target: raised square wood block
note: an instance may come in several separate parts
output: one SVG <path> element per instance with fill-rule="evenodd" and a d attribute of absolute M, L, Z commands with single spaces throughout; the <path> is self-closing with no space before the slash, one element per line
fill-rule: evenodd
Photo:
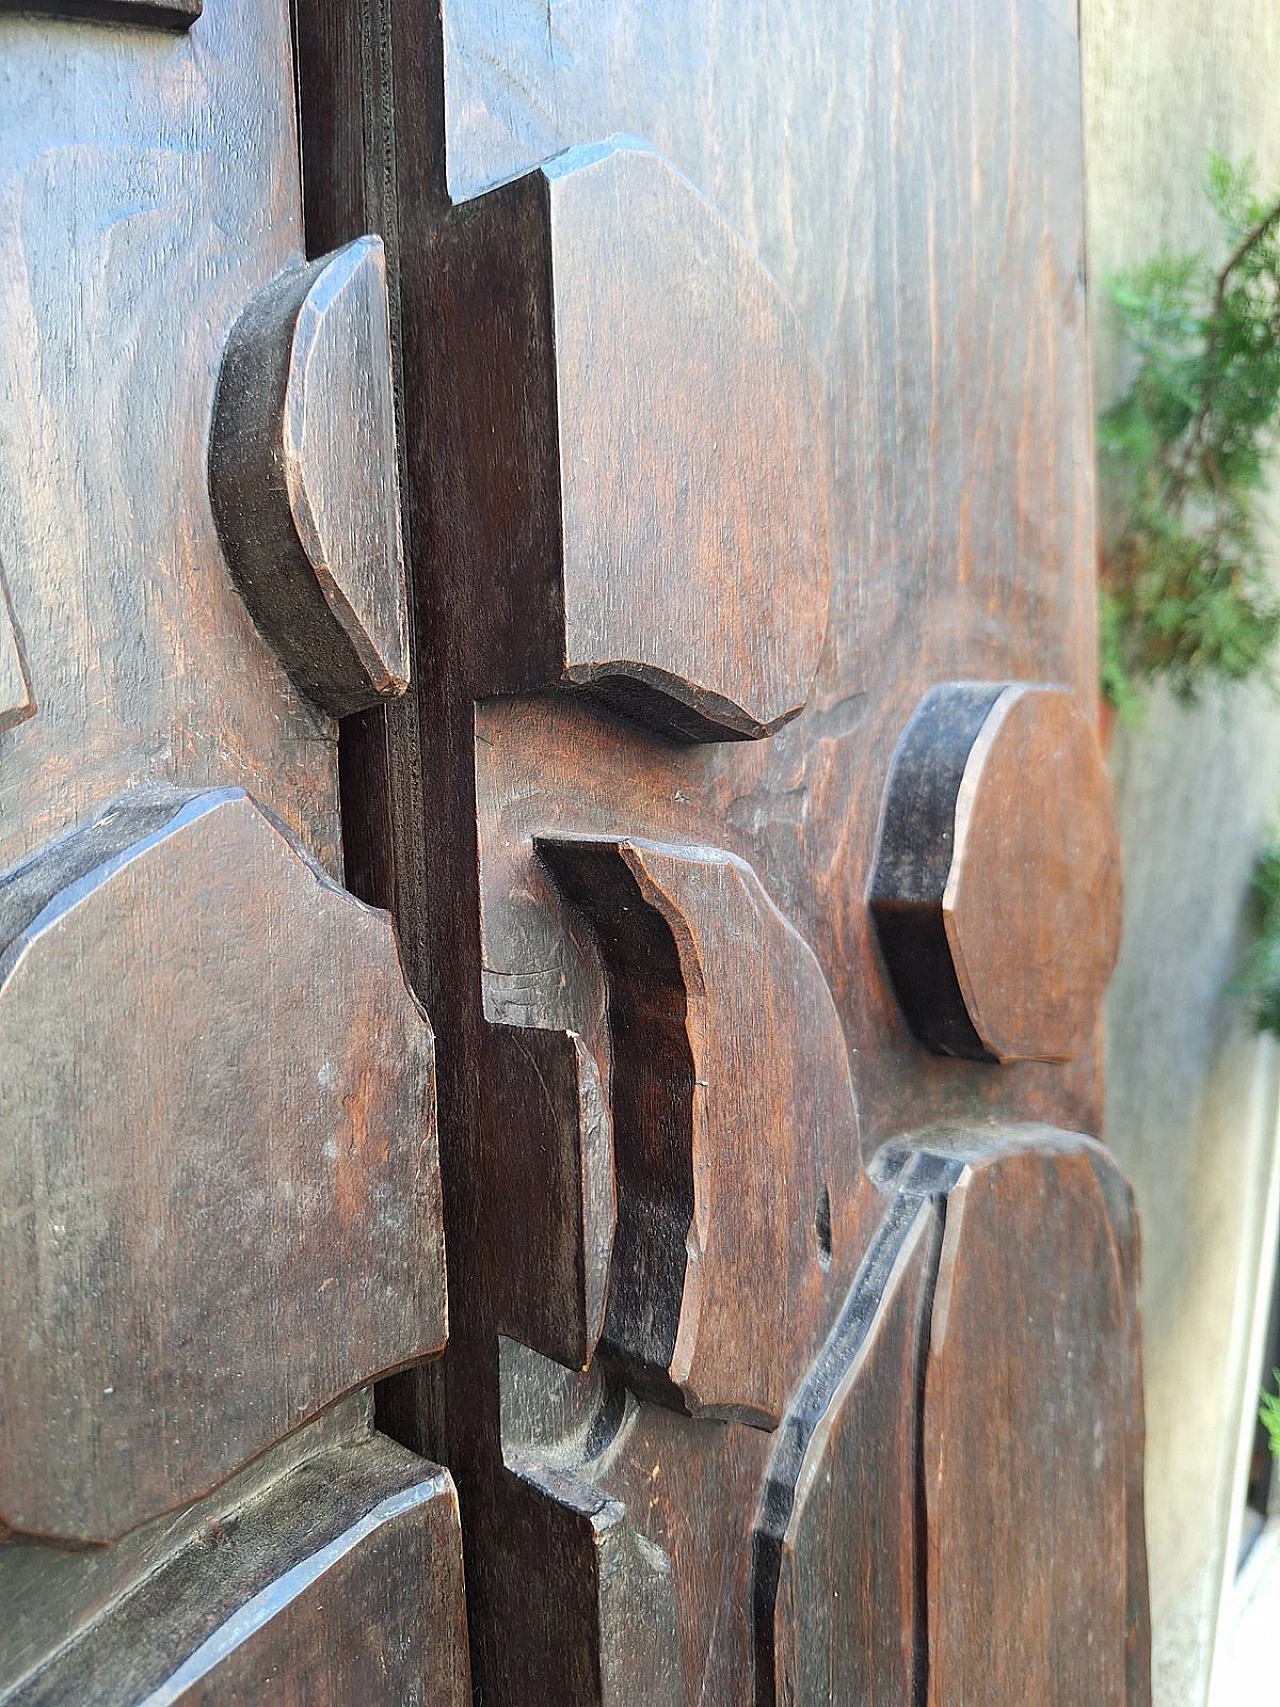
<path fill-rule="evenodd" d="M 567 687 L 587 692 L 622 713 L 683 741 L 757 738 L 773 732 L 803 708 L 818 662 L 826 626 L 828 578 L 826 460 L 816 379 L 798 317 L 770 276 L 698 191 L 656 153 L 638 145 L 573 149 L 539 170 L 453 211 L 433 241 L 432 302 L 457 372 L 453 443 L 438 446 L 452 545 L 487 568 L 485 606 L 475 617 L 493 641 L 476 649 L 491 662 L 491 691 Z"/>

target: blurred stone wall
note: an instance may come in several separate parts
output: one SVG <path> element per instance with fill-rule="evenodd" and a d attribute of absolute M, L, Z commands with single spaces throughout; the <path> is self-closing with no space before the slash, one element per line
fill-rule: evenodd
<path fill-rule="evenodd" d="M 1125 858 L 1126 928 L 1106 1013 L 1107 1137 L 1135 1187 L 1143 1224 L 1148 1457 L 1147 1498 L 1157 1707 L 1200 1707 L 1207 1697 L 1215 1632 L 1239 1548 L 1242 1453 L 1262 1355 L 1257 1306 L 1275 1261 L 1276 1051 L 1255 1035 L 1230 987 L 1247 922 L 1249 877 L 1256 852 L 1280 813 L 1280 705 L 1263 690 L 1214 698 L 1191 711 L 1156 695 L 1140 731 L 1115 730 L 1110 751 Z M 1207 152 L 1256 156 L 1265 187 L 1280 187 L 1280 0 L 1081 0 L 1091 289 L 1096 399 L 1103 406 L 1125 383 L 1124 356 L 1105 278 L 1166 246 L 1179 250 L 1215 244 L 1215 220 L 1202 192 Z"/>

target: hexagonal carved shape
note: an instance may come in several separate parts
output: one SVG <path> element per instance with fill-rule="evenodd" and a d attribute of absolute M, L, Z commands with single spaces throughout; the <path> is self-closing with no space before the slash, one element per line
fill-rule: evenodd
<path fill-rule="evenodd" d="M 400 525 L 393 386 L 385 262 L 380 239 L 366 236 L 323 260 L 283 273 L 254 298 L 231 333 L 220 376 L 210 450 L 210 488 L 218 529 L 232 574 L 257 623 L 303 691 L 338 717 L 404 691 L 409 677 L 408 625 Z"/>
<path fill-rule="evenodd" d="M 767 737 L 804 706 L 825 634 L 828 579 L 825 454 L 816 381 L 799 319 L 772 279 L 705 199 L 660 156 L 640 146 L 583 147 L 454 211 L 433 240 L 432 298 L 459 377 L 457 445 L 440 450 L 442 511 L 456 518 L 456 548 L 483 563 L 494 596 L 473 619 L 490 632 L 467 635 L 486 676 L 481 692 L 576 688 L 679 740 L 716 740 Z"/>
<path fill-rule="evenodd" d="M 333 884 L 274 821 L 238 789 L 187 795 L 142 790 L 0 879 L 0 1272 L 0 1523 L 26 1533 L 97 1543 L 200 1494 L 353 1386 L 441 1349 L 445 1323 L 432 1031 L 404 981 L 391 920 Z"/>
<path fill-rule="evenodd" d="M 1088 1042 L 1118 949 L 1121 917 L 1120 859 L 1110 786 L 1094 730 L 1065 688 L 1029 684 L 948 683 L 925 696 L 902 737 L 890 771 L 869 901 L 887 967 L 904 1013 L 916 1036 L 939 1053 L 992 1061 L 1069 1060 Z"/>

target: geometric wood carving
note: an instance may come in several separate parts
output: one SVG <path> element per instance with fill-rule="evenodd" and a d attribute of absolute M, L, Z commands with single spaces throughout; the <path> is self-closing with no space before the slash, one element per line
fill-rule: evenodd
<path fill-rule="evenodd" d="M 924 1387 L 923 1493 L 927 1538 L 929 1707 L 1042 1702 L 1052 1707 L 1123 1707 L 1126 1701 L 1127 1443 L 1132 1386 L 1123 1276 L 1108 1207 L 1096 1170 L 1113 1166 L 1081 1141 L 1075 1152 L 1031 1149 L 971 1160 L 948 1196 Z"/>
<path fill-rule="evenodd" d="M 13 613 L 11 597 L 2 567 L 0 567 L 0 733 L 35 715 L 36 704 L 31 688 L 28 669 L 21 636 Z"/>
<path fill-rule="evenodd" d="M 385 1370 L 437 1352 L 446 1337 L 431 1030 L 405 984 L 390 919 L 339 889 L 251 799 L 235 788 L 193 795 L 141 790 L 0 879 L 0 1272 L 0 1519 L 15 1531 L 96 1543 L 202 1493 L 341 1394 Z"/>
<path fill-rule="evenodd" d="M 878 1154 L 871 1172 L 888 1197 L 883 1220 L 832 1334 L 787 1411 L 762 1493 L 753 1564 L 758 1707 L 843 1700 L 909 1701 L 927 1686 L 928 1707 L 957 1707 L 978 1700 L 1014 1707 L 1033 1699 L 1065 1707 L 1115 1707 L 1144 1700 L 1145 1568 L 1140 1535 L 1142 1414 L 1133 1309 L 1133 1226 L 1127 1188 L 1104 1149 L 1084 1138 L 1039 1126 L 939 1133 L 897 1139 Z"/>
<path fill-rule="evenodd" d="M 871 1140 L 963 1118 L 988 1135 L 1031 1117 L 1090 1122 L 1098 1099 L 1094 1041 L 1066 1069 L 1034 1060 L 1000 1073 L 917 1049 L 880 973 L 864 902 L 882 783 L 908 711 L 931 683 L 987 673 L 1071 681 L 1087 703 L 1093 605 L 1083 572 L 1091 523 L 1078 183 L 1078 54 L 1064 11 L 995 0 L 896 12 L 874 7 L 690 8 L 662 0 L 557 7 L 396 6 L 301 0 L 314 71 L 302 94 L 314 243 L 327 248 L 365 228 L 385 230 L 402 310 L 414 606 L 430 618 L 409 713 L 387 707 L 351 726 L 348 751 L 374 805 L 358 869 L 370 895 L 394 901 L 451 1048 L 441 1051 L 458 1331 L 441 1375 L 416 1371 L 397 1395 L 396 1428 L 444 1451 L 464 1490 L 478 1688 L 494 1707 L 590 1698 L 615 1652 L 632 1668 L 631 1689 L 716 1707 L 740 1707 L 756 1693 L 761 1643 L 752 1622 L 754 1501 L 794 1419 L 810 1424 L 771 1621 L 787 1687 L 829 1702 L 923 1698 L 929 1657 L 920 1403 L 927 1323 L 913 1343 L 905 1285 L 866 1330 L 865 1361 L 831 1339 L 882 1211 L 873 1199 L 844 1231 L 816 1308 L 788 1317 L 781 1428 L 772 1433 L 697 1411 L 712 1390 L 673 1365 L 684 1322 L 717 1359 L 719 1397 L 772 1405 L 733 1361 L 733 1336 L 777 1320 L 770 1215 L 819 1277 L 817 1217 L 753 1176 L 783 1149 L 759 1108 L 810 1045 L 807 1034 L 750 1023 L 769 961 L 761 919 L 718 895 L 714 859 L 744 861 L 810 944 L 831 991 Z M 679 373 L 684 349 L 729 350 L 755 333 L 712 307 L 697 343 L 650 329 L 684 268 L 683 183 L 651 156 L 652 198 L 635 191 L 626 147 L 589 147 L 621 124 L 648 133 L 778 272 L 819 362 L 822 424 L 833 435 L 831 628 L 805 712 L 771 742 L 760 706 L 743 705 L 753 670 L 791 620 L 807 629 L 813 602 L 785 556 L 767 580 L 772 603 L 737 632 L 733 580 L 708 587 L 697 548 L 664 553 L 669 458 L 730 387 Z M 630 1621 L 602 1616 L 598 1563 L 628 1526 L 670 1561 L 680 1676 L 658 1673 Z M 569 604 L 583 592 L 606 608 L 634 597 L 640 637 L 656 647 L 719 629 L 723 687 L 624 643 L 576 652 Z M 727 1224 L 747 1224 L 723 1349 L 684 1284 Z M 608 1244 L 607 1194 L 586 1211 L 612 1122 L 617 1212 L 598 1355 L 586 1272 Z M 664 1325 L 630 1362 L 616 1346 L 618 1289 L 645 1297 Z M 746 466 L 734 420 L 697 511 L 711 516 Z M 743 407 L 749 436 L 793 443 L 765 383 Z M 551 1355 L 550 1329 L 582 1374 L 492 1347 L 508 1332 Z M 658 1246 L 648 1269 L 630 1260 L 647 1175 Z M 571 582 L 572 501 L 604 541 Z M 902 1388 L 909 1416 L 876 1435 L 876 1381 Z M 604 1446 L 585 1420 L 603 1385 L 617 1427 Z M 866 1630 L 867 1572 L 885 1582 L 886 1624 Z M 712 1211 L 700 1221 L 692 1156 L 707 1163 Z M 896 1529 L 888 1557 L 857 1531 L 862 1522 Z M 533 1306 L 537 1285 L 563 1287 L 563 1312 Z M 933 1188 L 943 1196 L 967 1164 L 948 1155 Z M 699 1133 L 695 1093 L 726 1099 Z M 905 1191 L 875 1160 L 891 1213 Z M 587 406 L 564 406 L 574 360 Z M 981 1524 L 982 1466 L 964 1484 Z M 739 1145 L 753 1177 L 718 1162 Z"/>
<path fill-rule="evenodd" d="M 913 1032 L 935 1051 L 990 1061 L 1068 1061 L 1088 1043 L 1119 945 L 1121 909 L 1119 850 L 1109 781 L 1094 731 L 1066 689 L 1025 684 L 948 683 L 934 689 L 921 702 L 899 744 L 888 781 L 869 904 L 896 994 Z"/>
<path fill-rule="evenodd" d="M 234 578 L 262 632 L 270 639 L 298 686 L 337 717 L 402 693 L 409 682 L 408 625 L 401 543 L 389 313 L 384 253 L 378 237 L 363 237 L 323 260 L 285 271 L 254 298 L 234 328 L 223 360 L 210 447 L 209 481 L 219 533 Z"/>
<path fill-rule="evenodd" d="M 531 1555 L 544 1561 L 539 1592 L 550 1589 L 558 1603 L 557 1617 L 571 1633 L 569 1641 L 551 1646 L 537 1639 L 542 1634 L 529 1614 L 537 1599 L 532 1594 L 522 1614 L 512 1608 L 511 1638 L 523 1654 L 529 1703 L 565 1702 L 577 1707 L 678 1707 L 682 1699 L 676 1601 L 669 1557 L 635 1528 L 622 1504 L 568 1470 L 516 1451 L 507 1460 L 512 1519 Z"/>
<path fill-rule="evenodd" d="M 501 1295 L 503 1332 L 571 1369 L 586 1369 L 602 1334 L 617 1216 L 617 1190 L 612 1117 L 596 1059 L 577 1033 L 498 1024 L 490 1029 L 496 1067 L 491 1084 L 518 1099 L 519 1115 L 511 1124 L 513 1139 L 493 1158 L 523 1224 L 520 1238 L 505 1240 L 495 1259 Z"/>
<path fill-rule="evenodd" d="M 886 1217 L 829 1339 L 788 1409 L 765 1483 L 752 1550 L 757 1707 L 828 1707 L 833 1701 L 903 1703 L 915 1701 L 917 1600 L 916 1523 L 919 1438 L 918 1373 L 937 1256 L 937 1210 L 927 1199 L 903 1194 Z"/>
<path fill-rule="evenodd" d="M 128 1585 L 106 1596 L 84 1628 L 0 1697 L 7 1707 L 68 1707 L 72 1703 L 172 1707 L 253 1707 L 256 1703 L 397 1706 L 407 1702 L 456 1707 L 470 1701 L 457 1496 L 447 1472 L 376 1434 L 352 1444 L 325 1448 L 261 1486 L 233 1497 L 173 1544 L 163 1532 L 153 1536 L 145 1563 Z"/>
<path fill-rule="evenodd" d="M 450 467 L 449 479 L 469 482 L 440 500 L 466 518 L 489 566 L 491 599 L 475 620 L 493 629 L 494 691 L 575 687 L 680 740 L 709 741 L 765 737 L 804 705 L 825 634 L 828 576 L 824 452 L 815 379 L 798 319 L 773 281 L 701 195 L 657 154 L 640 146 L 607 145 L 570 151 L 537 171 L 454 211 L 435 240 L 439 304 L 472 459 Z"/>
<path fill-rule="evenodd" d="M 857 1116 L 844 1039 L 828 987 L 813 953 L 772 904 L 749 865 L 723 850 L 642 841 L 538 837 L 534 845 L 564 894 L 592 926 L 608 978 L 617 1217 L 602 1345 L 636 1390 L 682 1410 L 776 1427 L 792 1381 L 798 1341 L 820 1302 L 834 1244 L 846 1250 L 861 1164 Z"/>

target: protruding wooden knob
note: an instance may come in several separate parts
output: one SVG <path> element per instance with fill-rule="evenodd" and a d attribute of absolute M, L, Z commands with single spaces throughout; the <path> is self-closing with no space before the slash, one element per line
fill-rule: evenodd
<path fill-rule="evenodd" d="M 210 486 L 218 529 L 233 577 L 257 622 L 302 690 L 338 717 L 404 691 L 409 677 L 408 624 L 401 542 L 391 354 L 385 263 L 380 238 L 364 237 L 323 260 L 279 275 L 251 302 L 234 329 L 222 365 L 210 453 Z"/>
<path fill-rule="evenodd" d="M 1110 786 L 1093 728 L 1066 689 L 1029 684 L 949 683 L 930 691 L 917 710 L 893 759 L 869 900 L 885 959 L 906 1019 L 921 1040 L 940 1053 L 997 1061 L 1070 1060 L 1088 1040 L 1118 950 L 1121 909 L 1120 863 Z"/>

